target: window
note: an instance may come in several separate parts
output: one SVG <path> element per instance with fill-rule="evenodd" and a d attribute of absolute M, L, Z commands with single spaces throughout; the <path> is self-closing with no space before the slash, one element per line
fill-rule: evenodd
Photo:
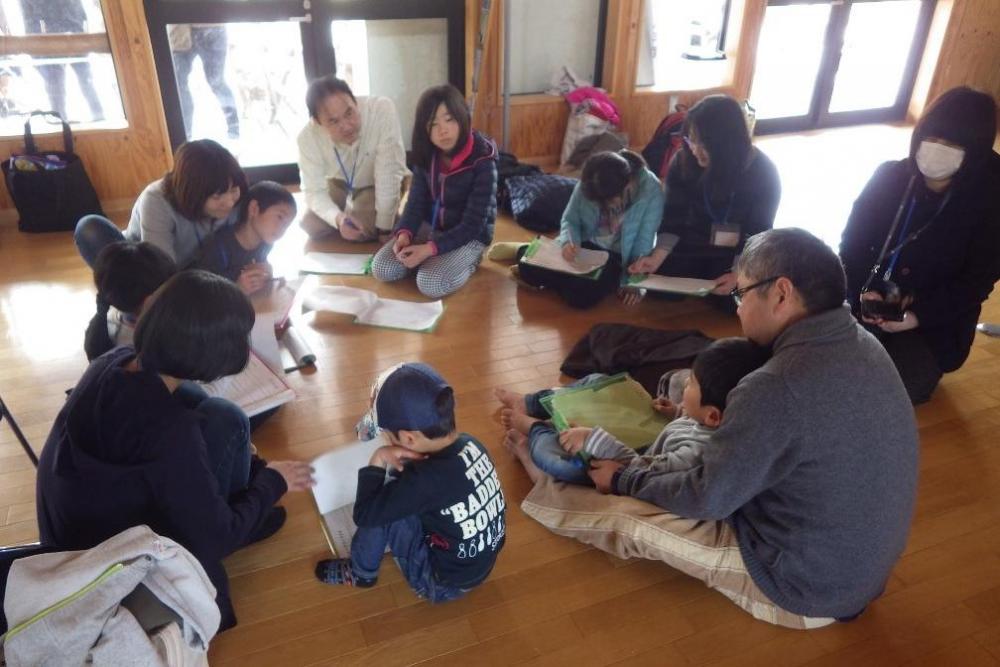
<path fill-rule="evenodd" d="M 537 0 L 508 0 L 507 9 L 510 13 L 510 78 L 511 94 L 527 94 L 542 93 L 551 87 L 553 77 L 557 76 L 563 66 L 568 67 L 579 77 L 599 86 L 601 61 L 603 54 L 604 27 L 603 22 L 605 0 L 562 0 L 558 2 L 541 2 Z"/>
<path fill-rule="evenodd" d="M 78 129 L 101 128 L 122 128 L 127 126 L 116 75 L 99 0 L 0 0 L 0 30 L 8 47 L 0 59 L 0 135 L 13 136 L 22 134 L 25 115 L 32 110 L 55 110 Z M 58 127 L 51 125 L 43 129 L 40 122 L 35 131 L 59 131 Z"/>
<path fill-rule="evenodd" d="M 726 35 L 729 21 L 731 0 L 645 0 L 639 39 L 639 53 L 636 81 L 636 87 L 660 91 L 669 90 L 694 90 L 724 85 L 729 74 L 729 67 L 725 60 Z"/>

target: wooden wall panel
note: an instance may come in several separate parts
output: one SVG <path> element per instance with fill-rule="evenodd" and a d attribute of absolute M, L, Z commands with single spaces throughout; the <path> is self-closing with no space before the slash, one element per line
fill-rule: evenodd
<path fill-rule="evenodd" d="M 104 16 L 126 117 L 130 126 L 121 130 L 85 130 L 75 132 L 76 150 L 84 163 L 106 210 L 113 211 L 129 208 L 137 195 L 149 182 L 158 178 L 171 167 L 171 154 L 142 0 L 104 0 Z M 0 138 L 0 158 L 23 149 L 23 139 L 18 138 Z M 44 148 L 53 149 L 61 147 L 61 135 L 39 137 L 38 144 Z M 5 218 L 13 217 L 13 206 L 4 187 L 0 192 L 0 209 L 5 211 Z"/>
<path fill-rule="evenodd" d="M 928 103 L 945 91 L 956 86 L 965 85 L 990 93 L 1000 100 L 1000 3 L 995 0 L 954 0 L 948 26 L 926 100 Z"/>

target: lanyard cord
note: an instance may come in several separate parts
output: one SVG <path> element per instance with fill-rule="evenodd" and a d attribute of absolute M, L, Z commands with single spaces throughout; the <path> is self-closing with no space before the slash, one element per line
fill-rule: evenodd
<path fill-rule="evenodd" d="M 353 186 L 357 164 L 360 158 L 360 147 L 353 163 L 350 176 L 348 177 L 346 168 L 340 154 L 338 149 L 334 146 L 335 155 L 342 172 L 347 182 L 347 186 L 349 194 L 353 194 Z"/>

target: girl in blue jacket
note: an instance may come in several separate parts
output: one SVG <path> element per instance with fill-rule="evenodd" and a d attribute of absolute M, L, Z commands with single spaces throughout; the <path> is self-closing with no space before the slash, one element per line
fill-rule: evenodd
<path fill-rule="evenodd" d="M 643 291 L 628 286 L 627 267 L 639 258 L 649 255 L 653 249 L 664 206 L 664 195 L 657 177 L 647 167 L 641 156 L 629 150 L 593 154 L 585 163 L 578 183 L 563 214 L 558 240 L 566 261 L 572 261 L 580 247 L 609 251 L 610 258 L 597 279 L 554 271 L 522 263 L 518 266 L 520 279 L 529 285 L 554 289 L 571 307 L 590 308 L 616 289 L 627 306 L 636 303 L 642 298 Z"/>
<path fill-rule="evenodd" d="M 394 237 L 375 254 L 372 267 L 373 276 L 380 281 L 397 281 L 415 271 L 418 290 L 428 297 L 439 298 L 452 293 L 464 285 L 480 263 L 484 248 L 491 243 L 496 214 L 497 150 L 491 139 L 471 129 L 471 114 L 461 93 L 450 84 L 426 89 L 418 102 L 412 138 L 414 174 L 405 209 L 394 230 Z"/>

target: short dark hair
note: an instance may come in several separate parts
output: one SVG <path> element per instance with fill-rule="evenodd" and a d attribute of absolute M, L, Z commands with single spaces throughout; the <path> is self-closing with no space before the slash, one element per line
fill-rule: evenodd
<path fill-rule="evenodd" d="M 134 242 L 125 241 L 110 244 L 101 250 L 94 263 L 93 278 L 100 298 L 110 305 L 125 313 L 137 314 L 144 300 L 149 296 L 174 274 L 176 267 L 174 260 L 161 249 L 149 242 Z"/>
<path fill-rule="evenodd" d="M 936 137 L 961 146 L 965 150 L 966 155 L 958 175 L 962 175 L 970 169 L 975 169 L 992 154 L 997 131 L 997 104 L 992 96 L 965 86 L 961 86 L 946 91 L 933 101 L 915 126 L 911 139 L 910 158 L 914 159 L 921 142 L 930 137 Z"/>
<path fill-rule="evenodd" d="M 805 230 L 797 228 L 782 228 L 765 231 L 752 236 L 748 239 L 735 267 L 736 273 L 742 273 L 751 281 L 766 280 L 773 277 L 785 277 L 795 286 L 809 314 L 815 314 L 839 307 L 845 302 L 847 288 L 844 268 L 838 255 L 821 240 Z M 769 289 L 769 285 L 760 288 L 765 291 Z"/>
<path fill-rule="evenodd" d="M 241 194 L 247 192 L 247 179 L 236 158 L 225 148 L 213 140 L 203 139 L 183 143 L 174 154 L 174 168 L 163 177 L 163 194 L 172 207 L 189 220 L 196 221 L 202 218 L 205 203 L 210 196 L 227 192 L 232 186 L 239 186 Z"/>
<path fill-rule="evenodd" d="M 692 179 L 703 178 L 704 187 L 711 197 L 728 197 L 745 167 L 752 149 L 752 144 L 745 115 L 738 101 L 727 95 L 711 95 L 702 99 L 688 111 L 683 128 L 684 136 L 690 136 L 692 129 L 696 132 L 698 142 L 704 146 L 710 157 L 710 163 L 705 173 L 698 163 L 686 142 L 680 155 L 682 172 Z"/>
<path fill-rule="evenodd" d="M 610 200 L 621 195 L 629 184 L 640 174 L 646 163 L 642 156 L 630 150 L 623 149 L 617 152 L 601 152 L 591 155 L 584 163 L 581 175 L 581 192 L 586 199 L 602 207 Z"/>
<path fill-rule="evenodd" d="M 728 395 L 741 379 L 764 364 L 769 356 L 767 349 L 757 345 L 748 339 L 740 337 L 718 339 L 696 356 L 691 371 L 701 390 L 701 404 L 705 406 L 713 406 L 721 410 L 725 409 Z"/>
<path fill-rule="evenodd" d="M 426 437 L 431 439 L 444 437 L 456 431 L 455 406 L 454 390 L 450 387 L 446 387 L 436 396 L 434 405 L 439 421 L 433 426 L 421 429 L 420 432 Z"/>
<path fill-rule="evenodd" d="M 443 103 L 450 114 L 459 123 L 460 133 L 457 143 L 451 153 L 453 155 L 462 150 L 467 142 L 471 129 L 471 114 L 462 93 L 451 84 L 429 88 L 423 92 L 417 103 L 411 141 L 413 161 L 417 165 L 429 170 L 433 156 L 437 150 L 430 140 L 430 127 L 439 106 Z"/>
<path fill-rule="evenodd" d="M 318 115 L 319 107 L 327 97 L 337 94 L 346 94 L 356 104 L 356 98 L 347 82 L 331 74 L 316 79 L 310 82 L 306 95 L 306 105 L 311 118 L 318 121 Z"/>
<path fill-rule="evenodd" d="M 134 346 L 142 368 L 183 380 L 210 381 L 240 372 L 247 364 L 249 357 L 249 335 L 254 323 L 254 311 L 248 299 L 236 285 L 225 278 L 200 270 L 188 270 L 179 273 L 165 283 L 151 298 L 151 302 L 140 317 L 135 331 Z"/>
<path fill-rule="evenodd" d="M 236 225 L 241 226 L 247 222 L 249 205 L 251 201 L 257 201 L 259 210 L 262 212 L 271 207 L 278 204 L 289 204 L 294 212 L 297 208 L 294 196 L 283 186 L 277 182 L 264 180 L 251 185 L 242 198 L 239 207 L 239 215 Z"/>

